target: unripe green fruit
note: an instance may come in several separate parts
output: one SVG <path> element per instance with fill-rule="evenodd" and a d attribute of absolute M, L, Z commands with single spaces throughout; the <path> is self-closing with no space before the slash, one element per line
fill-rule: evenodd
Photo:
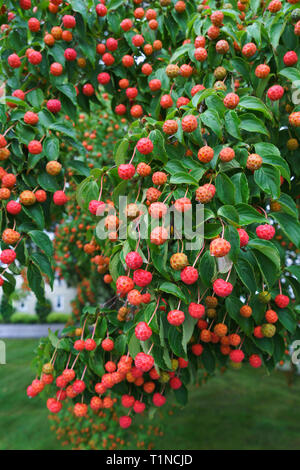
<path fill-rule="evenodd" d="M 238 362 L 237 364 L 237 362 L 229 361 L 229 365 L 231 369 L 238 370 L 242 368 L 242 362 Z"/>
<path fill-rule="evenodd" d="M 227 87 L 225 83 L 221 81 L 217 81 L 216 83 L 215 81 L 214 88 L 215 90 L 219 90 L 226 91 L 227 89 Z"/>
<path fill-rule="evenodd" d="M 172 359 L 171 363 L 172 365 L 172 370 L 175 371 L 178 367 L 178 360 L 176 359 Z"/>
<path fill-rule="evenodd" d="M 217 80 L 223 80 L 225 77 L 227 73 L 226 69 L 224 67 L 220 66 L 218 67 L 214 70 L 214 75 Z"/>
<path fill-rule="evenodd" d="M 48 363 L 44 364 L 42 368 L 42 372 L 46 374 L 50 374 L 53 373 L 54 369 L 53 365 L 51 363 Z"/>
<path fill-rule="evenodd" d="M 162 371 L 161 374 L 159 381 L 162 383 L 167 383 L 170 379 L 170 377 L 168 373 L 164 371 Z"/>
<path fill-rule="evenodd" d="M 291 17 L 293 21 L 299 21 L 300 19 L 300 9 L 298 8 L 296 9 L 291 13 Z"/>
<path fill-rule="evenodd" d="M 272 324 L 263 324 L 261 328 L 261 331 L 264 336 L 268 338 L 270 338 L 274 336 L 276 332 L 276 326 Z"/>
<path fill-rule="evenodd" d="M 169 64 L 166 68 L 166 73 L 169 78 L 174 78 L 178 76 L 180 71 L 179 67 L 175 64 Z"/>
<path fill-rule="evenodd" d="M 260 295 L 258 297 L 260 302 L 266 304 L 269 302 L 270 302 L 271 298 L 271 294 L 267 291 L 262 291 L 262 292 L 258 294 Z"/>

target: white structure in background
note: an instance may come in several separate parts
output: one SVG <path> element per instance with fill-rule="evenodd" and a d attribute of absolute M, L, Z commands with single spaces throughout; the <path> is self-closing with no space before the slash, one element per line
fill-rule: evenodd
<path fill-rule="evenodd" d="M 59 312 L 68 314 L 72 312 L 71 302 L 76 296 L 76 289 L 68 287 L 65 281 L 58 278 L 54 280 L 53 291 L 51 289 L 49 285 L 46 285 L 45 293 L 45 297 L 51 301 L 52 307 L 52 312 Z M 21 312 L 31 314 L 35 314 L 35 310 L 36 300 L 35 296 L 32 292 L 28 291 L 23 291 L 28 294 L 19 300 L 15 300 L 13 303 L 15 308 L 17 312 Z M 21 276 L 17 276 L 16 289 L 21 289 L 23 280 Z M 0 294 L 0 300 L 1 298 L 1 292 Z"/>

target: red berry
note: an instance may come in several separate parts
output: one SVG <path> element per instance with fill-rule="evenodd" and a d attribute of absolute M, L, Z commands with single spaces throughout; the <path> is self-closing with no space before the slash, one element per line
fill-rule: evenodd
<path fill-rule="evenodd" d="M 135 169 L 134 165 L 130 164 L 121 164 L 118 168 L 118 174 L 120 178 L 124 180 L 128 180 L 132 178 L 133 177 L 135 173 Z"/>
<path fill-rule="evenodd" d="M 65 28 L 69 28 L 70 29 L 75 27 L 76 25 L 76 20 L 74 16 L 70 15 L 64 15 L 62 18 L 63 24 Z"/>
<path fill-rule="evenodd" d="M 52 100 L 48 100 L 47 104 L 47 108 L 50 112 L 54 113 L 58 113 L 61 109 L 61 102 L 59 100 L 55 99 L 50 99 Z"/>
<path fill-rule="evenodd" d="M 105 203 L 102 201 L 95 200 L 91 200 L 89 204 L 89 210 L 92 215 L 96 215 L 98 216 L 102 215 L 105 210 Z"/>
<path fill-rule="evenodd" d="M 49 398 L 47 401 L 47 406 L 48 410 L 52 413 L 57 413 L 61 410 L 62 406 L 62 404 L 61 402 L 56 400 L 53 398 Z"/>
<path fill-rule="evenodd" d="M 229 282 L 224 281 L 224 280 L 220 278 L 213 282 L 213 289 L 216 295 L 220 296 L 221 297 L 225 297 L 231 294 L 231 293 L 233 289 L 233 285 Z"/>
<path fill-rule="evenodd" d="M 144 411 L 146 407 L 145 403 L 144 403 L 140 401 L 137 400 L 134 402 L 133 409 L 135 412 L 136 413 L 143 413 L 143 411 Z"/>
<path fill-rule="evenodd" d="M 207 50 L 203 47 L 197 47 L 194 52 L 195 59 L 201 62 L 204 62 L 207 58 L 207 54 L 208 56 Z"/>
<path fill-rule="evenodd" d="M 136 285 L 140 287 L 144 287 L 150 284 L 152 280 L 152 274 L 148 271 L 142 269 L 138 269 L 134 271 L 133 276 L 133 280 Z"/>
<path fill-rule="evenodd" d="M 229 355 L 230 358 L 232 362 L 238 363 L 242 362 L 245 356 L 243 352 L 239 349 L 235 349 L 237 350 L 232 350 Z"/>
<path fill-rule="evenodd" d="M 81 339 L 80 340 L 76 340 L 74 344 L 74 349 L 78 351 L 83 351 L 85 348 L 85 341 Z"/>
<path fill-rule="evenodd" d="M 259 355 L 255 354 L 253 354 L 249 357 L 249 361 L 250 365 L 254 368 L 258 368 L 262 365 L 262 361 Z"/>
<path fill-rule="evenodd" d="M 164 405 L 166 401 L 166 399 L 163 395 L 159 393 L 155 393 L 153 396 L 152 400 L 154 405 L 158 407 L 160 407 Z"/>
<path fill-rule="evenodd" d="M 101 3 L 100 3 L 96 5 L 96 12 L 99 17 L 103 17 L 106 16 L 107 12 L 107 10 L 106 6 Z"/>
<path fill-rule="evenodd" d="M 257 66 L 255 70 L 255 75 L 259 78 L 265 78 L 269 75 L 270 71 L 270 67 L 268 65 L 264 64 L 261 64 Z"/>
<path fill-rule="evenodd" d="M 67 48 L 64 52 L 64 56 L 67 61 L 72 61 L 76 60 L 77 54 L 76 50 L 72 48 Z"/>
<path fill-rule="evenodd" d="M 284 88 L 279 85 L 274 85 L 268 89 L 267 95 L 270 100 L 275 101 L 279 100 L 283 96 L 284 92 Z"/>
<path fill-rule="evenodd" d="M 181 123 L 183 131 L 184 132 L 190 133 L 196 130 L 198 126 L 198 122 L 196 116 L 192 115 L 188 115 L 183 117 Z"/>
<path fill-rule="evenodd" d="M 283 58 L 284 64 L 287 66 L 292 66 L 296 64 L 298 60 L 298 56 L 297 56 L 296 52 L 292 51 L 290 51 L 286 53 Z"/>
<path fill-rule="evenodd" d="M 107 338 L 103 340 L 101 344 L 102 348 L 106 351 L 112 351 L 114 347 L 114 343 L 112 339 Z"/>
<path fill-rule="evenodd" d="M 202 304 L 191 302 L 188 308 L 188 310 L 189 314 L 194 318 L 200 319 L 201 318 L 205 315 L 205 308 Z"/>
<path fill-rule="evenodd" d="M 16 215 L 22 210 L 22 207 L 20 203 L 12 200 L 7 203 L 6 208 L 7 212 L 11 214 Z"/>
<path fill-rule="evenodd" d="M 30 31 L 34 32 L 38 32 L 40 29 L 40 21 L 36 18 L 33 17 L 28 20 L 28 26 L 30 30 Z"/>
<path fill-rule="evenodd" d="M 287 307 L 290 301 L 289 297 L 285 295 L 281 294 L 280 294 L 275 297 L 275 301 L 276 305 L 280 308 L 283 308 Z"/>
<path fill-rule="evenodd" d="M 184 312 L 179 310 L 173 310 L 168 313 L 167 318 L 168 321 L 171 325 L 178 326 L 182 324 L 184 322 L 185 316 Z"/>
<path fill-rule="evenodd" d="M 195 283 L 198 279 L 198 273 L 197 269 L 191 266 L 187 266 L 181 271 L 180 275 L 181 279 L 185 284 L 190 285 Z"/>
<path fill-rule="evenodd" d="M 38 123 L 39 119 L 39 115 L 33 112 L 29 111 L 25 113 L 24 118 L 23 118 L 25 123 L 30 125 L 34 125 Z"/>
<path fill-rule="evenodd" d="M 134 270 L 138 269 L 142 266 L 143 262 L 143 260 L 141 256 L 138 252 L 130 252 L 126 255 L 125 260 L 126 264 L 130 269 L 134 269 Z"/>
<path fill-rule="evenodd" d="M 86 340 L 85 341 L 85 349 L 88 351 L 92 351 L 96 349 L 97 345 L 94 339 L 90 338 Z"/>
<path fill-rule="evenodd" d="M 109 83 L 110 79 L 110 75 L 106 72 L 103 72 L 98 74 L 97 79 L 100 84 L 104 85 L 108 83 Z"/>
<path fill-rule="evenodd" d="M 73 390 L 78 394 L 82 393 L 85 390 L 86 386 L 84 382 L 84 381 L 78 379 L 76 380 L 75 380 L 72 386 Z"/>
<path fill-rule="evenodd" d="M 217 238 L 210 243 L 210 252 L 211 256 L 219 257 L 223 257 L 227 255 L 229 252 L 231 248 L 231 244 L 226 240 L 221 238 Z"/>
<path fill-rule="evenodd" d="M 122 20 L 121 24 L 120 22 L 120 27 L 121 27 L 123 31 L 127 32 L 128 31 L 132 28 L 133 24 L 131 20 L 126 18 L 127 19 Z"/>
<path fill-rule="evenodd" d="M 224 105 L 229 109 L 234 109 L 238 106 L 239 102 L 239 97 L 237 94 L 233 93 L 228 93 L 225 97 L 223 101 Z"/>
<path fill-rule="evenodd" d="M 259 238 L 262 239 L 266 240 L 270 240 L 274 237 L 275 233 L 275 229 L 272 225 L 266 224 L 262 224 L 264 225 L 259 225 L 256 229 L 256 233 Z"/>
<path fill-rule="evenodd" d="M 145 341 L 150 338 L 152 334 L 152 330 L 151 329 L 146 322 L 140 322 L 136 325 L 135 330 L 135 336 L 141 341 Z"/>
<path fill-rule="evenodd" d="M 154 359 L 151 355 L 141 352 L 137 354 L 135 358 L 135 365 L 137 368 L 142 370 L 143 372 L 147 372 L 153 367 L 154 363 Z"/>
<path fill-rule="evenodd" d="M 152 141 L 148 138 L 141 138 L 137 143 L 136 147 L 139 152 L 145 155 L 146 155 L 152 152 L 154 147 Z"/>
<path fill-rule="evenodd" d="M 182 384 L 181 380 L 177 377 L 172 377 L 169 382 L 170 387 L 174 390 L 179 390 L 177 389 L 181 388 Z"/>
<path fill-rule="evenodd" d="M 204 349 L 202 345 L 200 344 L 196 344 L 192 345 L 192 351 L 194 355 L 199 356 L 203 353 L 203 349 Z"/>
<path fill-rule="evenodd" d="M 134 281 L 130 278 L 127 276 L 119 276 L 116 282 L 116 284 L 117 292 L 121 294 L 126 294 L 131 290 L 134 288 Z"/>
<path fill-rule="evenodd" d="M 246 57 L 251 57 L 256 53 L 257 49 L 256 45 L 255 44 L 250 42 L 250 43 L 245 44 L 242 49 L 242 54 Z"/>
<path fill-rule="evenodd" d="M 249 236 L 245 230 L 240 228 L 238 229 L 237 229 L 239 234 L 240 240 L 240 247 L 243 247 L 247 245 L 249 241 Z"/>
<path fill-rule="evenodd" d="M 16 254 L 14 250 L 10 249 L 6 249 L 2 251 L 0 257 L 0 261 L 4 264 L 8 264 L 8 265 L 14 262 L 16 258 Z"/>
<path fill-rule="evenodd" d="M 130 427 L 132 422 L 132 418 L 129 416 L 121 416 L 119 419 L 119 423 L 121 428 L 126 429 Z"/>
<path fill-rule="evenodd" d="M 40 154 L 42 152 L 43 148 L 41 143 L 40 142 L 36 140 L 31 140 L 28 145 L 28 149 L 29 153 L 34 154 Z"/>
<path fill-rule="evenodd" d="M 65 204 L 68 200 L 68 199 L 66 195 L 63 191 L 59 190 L 53 194 L 53 201 L 55 205 L 61 206 Z"/>

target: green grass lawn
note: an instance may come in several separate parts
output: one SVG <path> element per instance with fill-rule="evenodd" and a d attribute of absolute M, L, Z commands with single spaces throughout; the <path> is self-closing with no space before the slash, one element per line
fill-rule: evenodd
<path fill-rule="evenodd" d="M 156 449 L 300 449 L 300 380 L 297 380 L 293 387 L 288 387 L 284 376 L 280 371 L 268 376 L 262 371 L 257 371 L 246 368 L 239 371 L 229 371 L 212 379 L 205 385 L 191 391 L 189 405 L 183 409 L 177 409 L 173 416 L 168 416 L 164 423 L 164 435 L 156 441 Z M 47 418 L 48 413 L 44 403 L 38 398 L 29 400 L 26 396 L 26 388 L 33 378 L 30 363 L 37 340 L 7 340 L 7 364 L 0 366 L 0 430 L 0 450 L 17 449 L 60 449 L 59 444 L 50 430 Z"/>

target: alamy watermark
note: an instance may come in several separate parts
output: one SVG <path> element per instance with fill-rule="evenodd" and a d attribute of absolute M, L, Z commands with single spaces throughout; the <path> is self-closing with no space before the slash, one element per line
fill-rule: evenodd
<path fill-rule="evenodd" d="M 116 210 L 112 205 L 106 204 L 104 211 L 101 205 L 95 214 L 101 218 L 96 227 L 96 234 L 99 240 L 104 240 L 109 238 L 110 234 L 116 234 L 119 240 L 125 240 L 129 238 L 136 240 L 150 239 L 151 241 L 154 237 L 154 233 L 158 234 L 166 241 L 171 239 L 176 240 L 185 240 L 185 250 L 197 250 L 201 249 L 204 239 L 204 205 L 200 203 L 193 207 L 189 200 L 183 200 L 181 204 L 168 205 L 161 202 L 154 202 L 149 207 L 145 204 L 141 203 L 128 203 L 127 196 L 119 196 L 119 206 L 118 216 Z"/>
<path fill-rule="evenodd" d="M 6 363 L 6 345 L 4 341 L 2 340 L 0 340 L 0 365 L 5 365 Z"/>
<path fill-rule="evenodd" d="M 293 104 L 298 105 L 300 104 L 300 80 L 296 80 L 292 82 L 292 93 L 291 97 Z"/>

